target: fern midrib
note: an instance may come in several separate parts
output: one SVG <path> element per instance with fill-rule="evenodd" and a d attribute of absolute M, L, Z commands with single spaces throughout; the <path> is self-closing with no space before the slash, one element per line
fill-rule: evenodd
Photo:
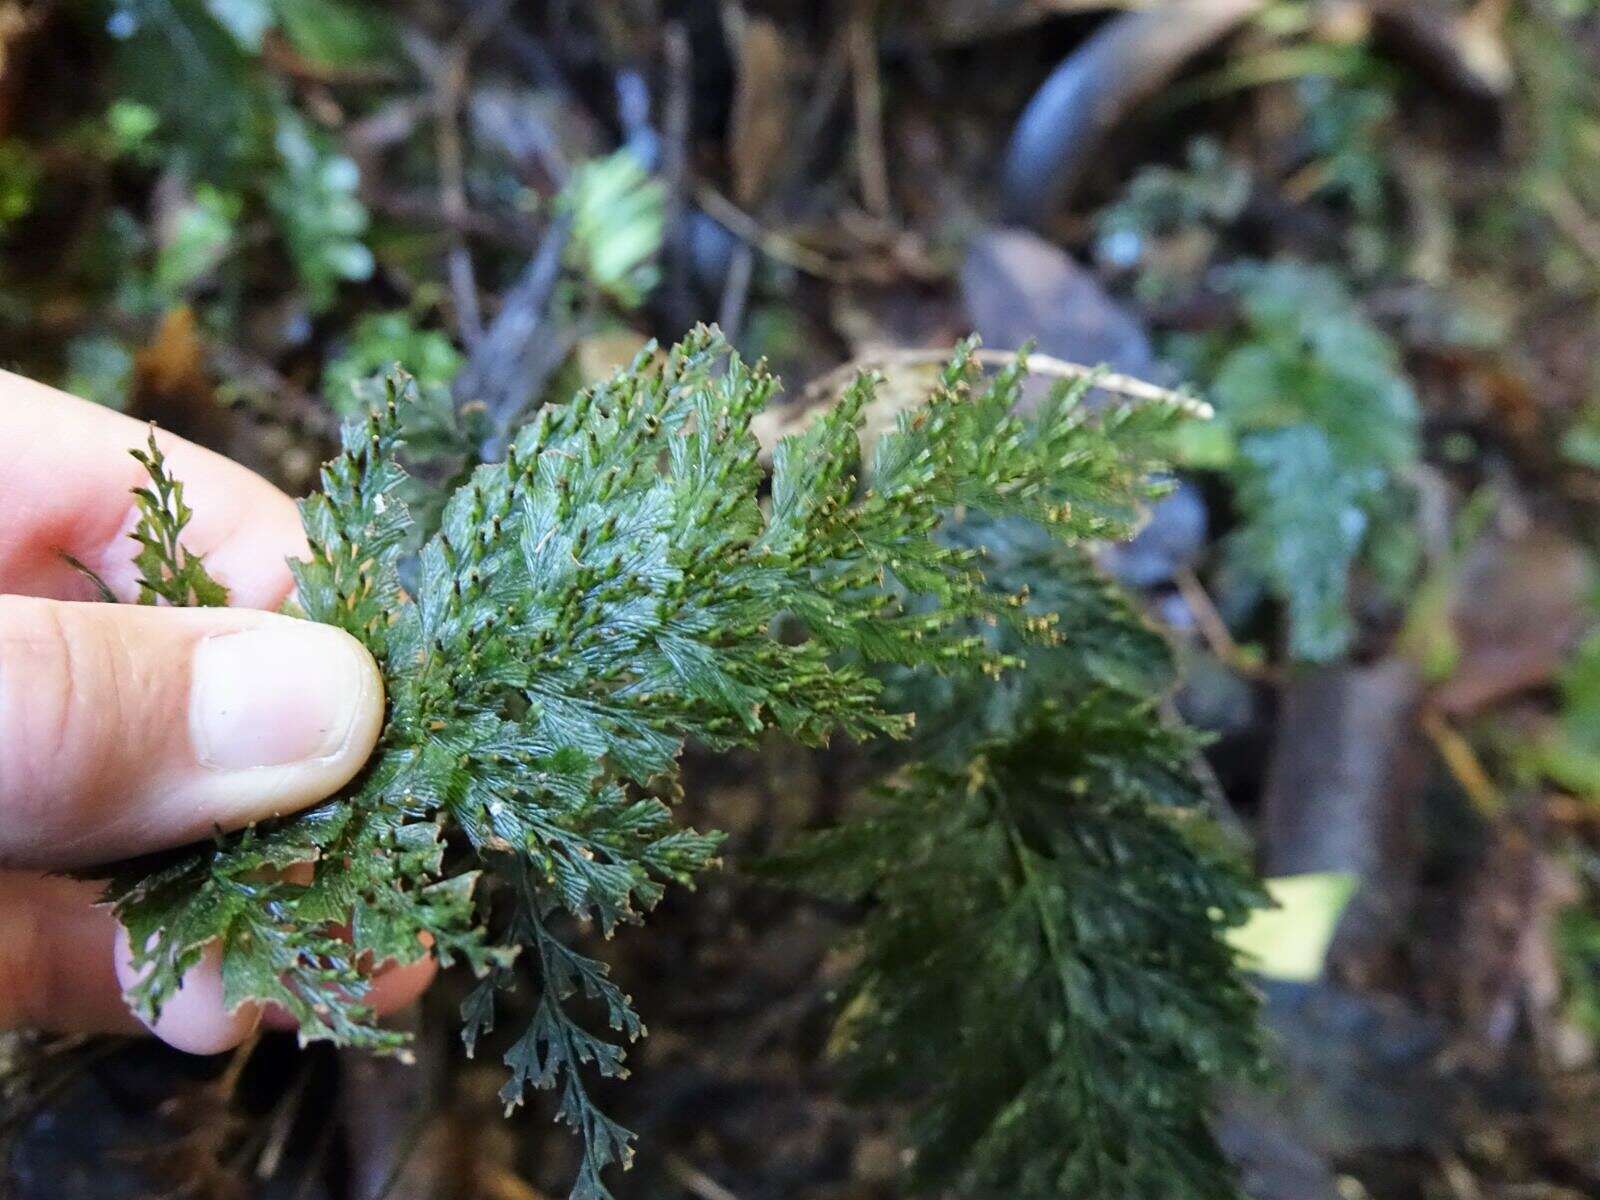
<path fill-rule="evenodd" d="M 1067 935 L 1059 926 L 1043 900 L 1044 885 L 1032 863 L 1032 856 L 1022 836 L 1020 825 L 1003 790 L 991 782 L 992 811 L 1005 828 L 1006 838 L 1030 905 L 1038 919 L 1048 957 L 1051 961 L 1060 991 L 1060 1005 L 1067 1018 L 1063 1024 L 1074 1056 L 1078 1061 L 1086 1061 L 1087 1055 L 1080 1022 L 1072 1019 L 1069 1000 L 1071 989 L 1068 979 L 1069 952 L 1066 947 Z M 1102 1174 L 1103 1148 L 1106 1144 L 1102 1131 L 1099 1108 L 1089 1090 L 1081 1085 L 1082 1075 L 1075 1075 L 1082 1101 L 1081 1108 L 1094 1136 L 1091 1143 L 1098 1173 Z"/>

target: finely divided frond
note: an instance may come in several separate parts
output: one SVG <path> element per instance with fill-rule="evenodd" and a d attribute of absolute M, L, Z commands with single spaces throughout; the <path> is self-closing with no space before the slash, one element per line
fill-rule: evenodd
<path fill-rule="evenodd" d="M 139 604 L 153 605 L 162 601 L 175 606 L 226 606 L 229 593 L 207 573 L 200 558 L 179 543 L 181 534 L 193 516 L 183 497 L 183 484 L 168 473 L 166 462 L 152 430 L 145 450 L 133 450 L 132 455 L 145 469 L 150 483 L 133 491 L 140 516 L 131 535 L 142 547 L 134 560 L 139 572 Z M 105 585 L 86 570 L 105 593 Z"/>
<path fill-rule="evenodd" d="M 1164 727 L 1155 704 L 1170 666 L 1166 649 L 1079 555 L 1012 521 L 959 532 L 988 546 L 994 579 L 1035 584 L 1029 605 L 1070 599 L 1060 615 L 1101 652 L 1092 657 L 1080 641 L 1029 646 L 998 628 L 990 636 L 1028 663 L 992 687 L 945 686 L 914 672 L 894 689 L 915 704 L 921 753 L 841 825 L 803 838 L 765 869 L 824 896 L 868 906 L 835 1040 L 858 1096 L 908 1105 L 914 1181 L 927 1190 L 981 1196 L 1238 1200 L 1237 1183 L 1207 1126 L 1212 1084 L 1258 1068 L 1255 1001 L 1221 935 L 1262 902 L 1261 893 L 1211 822 L 1193 769 L 1194 739 Z"/>
<path fill-rule="evenodd" d="M 605 1197 L 601 1171 L 630 1157 L 631 1136 L 596 1108 L 584 1072 L 623 1073 L 625 1047 L 644 1027 L 602 966 L 562 940 L 562 922 L 588 922 L 609 935 L 714 861 L 719 839 L 674 826 L 667 804 L 685 740 L 728 749 L 775 729 L 805 742 L 904 734 L 911 717 L 886 702 L 885 671 L 914 669 L 956 681 L 1013 665 L 1016 648 L 990 634 L 1002 628 L 1019 644 L 1051 640 L 1052 622 L 986 577 L 983 546 L 953 533 L 957 513 L 1031 522 L 1048 539 L 1075 540 L 1124 532 L 1145 489 L 1148 441 L 1178 420 L 1177 410 L 1139 405 L 1086 414 L 1082 387 L 1062 390 L 1034 417 L 1016 416 L 1022 365 L 983 386 L 964 346 L 929 401 L 878 442 L 870 472 L 861 461 L 859 426 L 876 381 L 863 377 L 839 405 L 775 450 L 770 495 L 750 423 L 777 387 L 762 367 L 747 365 L 704 328 L 660 358 L 649 351 L 610 380 L 541 410 L 512 440 L 505 461 L 480 467 L 450 498 L 413 566 L 401 563 L 414 541 L 398 463 L 409 383 L 396 375 L 378 411 L 346 427 L 341 454 L 324 469 L 322 491 L 301 506 L 312 556 L 294 567 L 303 614 L 344 627 L 372 650 L 386 677 L 388 717 L 372 762 L 342 795 L 305 813 L 115 873 L 108 893 L 131 930 L 145 976 L 135 995 L 147 1015 L 159 1010 L 208 942 L 220 943 L 228 1000 L 277 1002 L 298 1017 L 302 1037 L 396 1049 L 364 1004 L 371 967 L 386 960 L 463 959 L 483 978 L 463 1013 L 469 1049 L 494 1023 L 497 991 L 529 982 L 539 991 L 533 1022 L 508 1053 L 508 1105 L 530 1088 L 559 1088 L 559 1114 L 585 1142 L 576 1197 Z M 491 930 L 488 905 L 473 894 L 480 873 L 510 898 L 510 920 Z M 592 1033 L 577 1007 L 601 1012 L 610 1034 Z"/>

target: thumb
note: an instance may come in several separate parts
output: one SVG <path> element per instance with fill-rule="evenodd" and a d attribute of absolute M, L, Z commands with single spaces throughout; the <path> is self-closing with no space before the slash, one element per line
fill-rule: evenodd
<path fill-rule="evenodd" d="M 251 610 L 166 608 L 74 603 L 0 595 L 0 867 L 71 868 L 177 845 L 307 806 L 335 792 L 358 772 L 376 741 L 383 715 L 382 684 L 375 663 L 358 641 L 337 628 Z"/>

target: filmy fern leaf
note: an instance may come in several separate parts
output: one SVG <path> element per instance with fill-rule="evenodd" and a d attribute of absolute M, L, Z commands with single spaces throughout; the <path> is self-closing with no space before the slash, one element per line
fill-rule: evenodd
<path fill-rule="evenodd" d="M 1185 746 L 1127 698 L 1100 692 L 1069 707 L 1046 706 L 1011 739 L 980 744 L 959 767 L 922 762 L 872 799 L 865 814 L 800 846 L 779 865 L 834 898 L 873 902 L 859 936 L 862 955 L 848 983 L 839 1040 L 856 1094 L 910 1105 L 915 1182 L 975 1196 L 1236 1200 L 1236 1182 L 1205 1123 L 1213 1081 L 1254 1067 L 1260 1053 L 1252 1035 L 1255 1004 L 1218 932 L 1243 921 L 1258 897 L 1247 876 L 1221 853 L 1202 850 L 1190 826 L 1201 818 L 1159 795 L 1182 779 Z"/>
<path fill-rule="evenodd" d="M 1193 766 L 1198 749 L 1194 736 L 1165 726 L 1156 706 L 1173 672 L 1166 644 L 1096 572 L 1081 548 L 1053 542 L 1031 523 L 978 517 L 944 531 L 951 542 L 983 544 L 991 587 L 1028 596 L 1023 607 L 1050 629 L 1047 639 L 1018 637 L 1016 624 L 986 629 L 987 641 L 1026 665 L 987 687 L 905 671 L 892 684 L 918 718 L 908 762 L 845 823 L 803 838 L 764 867 L 767 873 L 835 900 L 867 904 L 835 1040 L 857 1096 L 908 1105 L 913 1181 L 924 1189 L 979 1197 L 1237 1200 L 1237 1183 L 1206 1123 L 1211 1084 L 1259 1068 L 1255 1001 L 1222 937 L 1265 899 L 1213 821 Z"/>
<path fill-rule="evenodd" d="M 201 559 L 182 545 L 179 538 L 193 516 L 183 497 L 183 484 L 168 472 L 165 460 L 152 431 L 146 449 L 132 451 L 133 457 L 144 467 L 150 483 L 133 491 L 140 516 L 131 535 L 142 547 L 134 560 L 140 574 L 139 603 L 150 605 L 163 601 L 174 606 L 224 606 L 229 598 L 226 589 L 208 574 Z"/>
<path fill-rule="evenodd" d="M 1146 404 L 1087 414 L 1081 388 L 1064 390 L 1031 419 L 1016 416 L 1022 364 L 979 387 L 970 346 L 961 347 L 932 396 L 879 441 L 869 471 L 860 461 L 858 427 L 876 384 L 865 377 L 807 430 L 776 447 L 769 484 L 750 425 L 777 386 L 762 368 L 744 364 L 704 328 L 659 359 L 650 354 L 566 404 L 546 406 L 513 439 L 504 462 L 481 466 L 448 500 L 403 589 L 400 562 L 414 542 L 398 462 L 409 385 L 396 375 L 382 407 L 344 429 L 343 448 L 301 509 L 312 555 L 294 567 L 303 615 L 344 627 L 373 651 L 386 678 L 388 718 L 370 765 L 344 793 L 310 811 L 117 872 L 108 889 L 147 973 L 133 995 L 147 1016 L 159 1010 L 207 943 L 220 943 L 227 1002 L 270 1001 L 295 1014 L 303 1037 L 394 1050 L 401 1039 L 376 1025 L 364 1002 L 372 966 L 385 961 L 464 960 L 482 979 L 463 1011 L 468 1049 L 495 1023 L 497 991 L 530 978 L 539 993 L 534 1019 L 507 1054 L 509 1106 L 531 1089 L 559 1088 L 558 1114 L 585 1143 L 575 1197 L 605 1197 L 601 1171 L 631 1155 L 631 1135 L 594 1106 L 585 1071 L 617 1076 L 643 1023 L 602 966 L 565 942 L 562 922 L 586 921 L 606 933 L 641 918 L 673 883 L 687 883 L 716 858 L 718 837 L 676 827 L 666 804 L 686 738 L 716 749 L 750 744 L 771 729 L 805 742 L 904 735 L 912 722 L 884 681 L 896 671 L 963 680 L 1017 665 L 1016 648 L 1050 638 L 1051 623 L 985 574 L 982 546 L 952 535 L 958 513 L 1027 523 L 1047 539 L 1071 542 L 1126 533 L 1150 469 L 1146 451 L 1181 418 L 1178 409 Z M 479 876 L 491 877 L 513 915 L 492 929 Z"/>

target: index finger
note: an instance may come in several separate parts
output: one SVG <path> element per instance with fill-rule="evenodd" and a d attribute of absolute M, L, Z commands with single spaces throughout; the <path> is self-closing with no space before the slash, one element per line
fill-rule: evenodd
<path fill-rule="evenodd" d="M 8 372 L 0 371 L 0 444 L 10 452 L 0 482 L 0 591 L 59 599 L 94 599 L 93 586 L 62 557 L 70 554 L 100 576 L 122 600 L 137 598 L 135 545 L 128 537 L 139 517 L 131 491 L 146 482 L 145 471 L 127 452 L 144 445 L 150 431 L 140 422 Z M 232 606 L 278 609 L 294 587 L 285 559 L 306 554 L 305 540 L 294 502 L 264 479 L 222 456 L 157 430 L 156 439 L 195 514 L 183 537 L 186 548 L 204 558 L 207 570 L 229 589 Z"/>

